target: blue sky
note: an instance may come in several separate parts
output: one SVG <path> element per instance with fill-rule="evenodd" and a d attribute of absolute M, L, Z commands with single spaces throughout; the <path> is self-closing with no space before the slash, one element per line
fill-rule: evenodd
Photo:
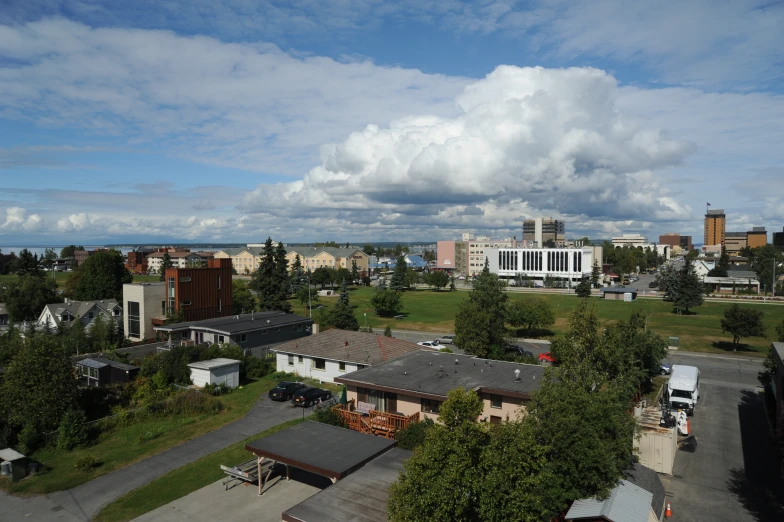
<path fill-rule="evenodd" d="M 500 236 L 520 235 L 521 219 L 544 214 L 567 220 L 567 235 L 599 237 L 639 232 L 653 238 L 664 232 L 679 231 L 700 240 L 705 202 L 726 210 L 731 231 L 762 225 L 779 231 L 784 224 L 784 44 L 784 2 L 568 2 L 356 0 L 132 2 L 8 0 L 0 12 L 0 245 L 142 241 L 260 241 L 269 235 L 287 241 L 397 241 L 452 238 L 464 230 Z"/>

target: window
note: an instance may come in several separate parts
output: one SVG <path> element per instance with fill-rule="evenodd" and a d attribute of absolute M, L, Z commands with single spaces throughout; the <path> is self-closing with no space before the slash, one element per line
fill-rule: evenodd
<path fill-rule="evenodd" d="M 441 405 L 441 401 L 432 400 L 423 398 L 421 401 L 421 412 L 427 413 L 438 414 Z"/>
<path fill-rule="evenodd" d="M 288 356 L 288 365 L 293 366 L 294 364 L 294 356 L 290 354 Z"/>
<path fill-rule="evenodd" d="M 219 298 L 218 303 L 218 312 L 221 312 L 222 310 L 222 298 Z"/>
<path fill-rule="evenodd" d="M 313 361 L 313 367 L 318 370 L 325 370 L 325 359 L 319 358 L 314 358 Z"/>
<path fill-rule="evenodd" d="M 262 331 L 262 335 L 266 335 L 268 332 L 268 330 L 267 329 L 263 329 Z"/>
<path fill-rule="evenodd" d="M 218 335 L 217 338 L 217 342 L 220 343 L 224 343 L 225 341 L 225 339 L 223 335 Z"/>
<path fill-rule="evenodd" d="M 185 301 L 181 302 L 181 305 L 184 306 L 189 306 L 193 303 L 189 300 L 187 301 Z"/>
<path fill-rule="evenodd" d="M 218 276 L 217 283 L 217 289 L 220 290 L 221 290 L 221 276 Z"/>
<path fill-rule="evenodd" d="M 139 302 L 128 301 L 128 323 L 129 331 L 128 333 L 129 337 L 139 338 L 141 337 L 140 330 L 140 307 Z"/>
<path fill-rule="evenodd" d="M 88 316 L 91 320 L 92 319 L 94 318 L 94 314 L 93 312 L 89 312 Z"/>
<path fill-rule="evenodd" d="M 365 367 L 365 365 L 358 364 L 357 367 L 358 370 L 364 369 Z"/>
<path fill-rule="evenodd" d="M 280 330 L 280 328 L 279 327 L 275 327 L 274 330 L 275 332 L 279 332 Z"/>
<path fill-rule="evenodd" d="M 240 337 L 240 342 L 246 342 L 247 340 L 247 334 L 241 334 Z"/>
<path fill-rule="evenodd" d="M 491 407 L 494 408 L 502 408 L 503 401 L 502 396 L 494 394 L 491 394 L 490 397 Z"/>
<path fill-rule="evenodd" d="M 166 302 L 165 300 L 161 302 L 161 311 L 162 315 L 166 315 Z"/>
<path fill-rule="evenodd" d="M 501 424 L 502 422 L 502 418 L 499 416 L 490 416 L 490 420 L 491 424 Z"/>
<path fill-rule="evenodd" d="M 96 378 L 97 380 L 98 376 L 98 369 L 94 368 L 88 368 L 89 373 L 89 377 Z"/>
<path fill-rule="evenodd" d="M 345 369 L 346 365 L 345 362 L 339 362 L 339 371 L 345 371 Z"/>
<path fill-rule="evenodd" d="M 116 307 L 113 311 L 114 316 L 119 316 L 121 312 L 120 308 L 118 307 Z"/>
<path fill-rule="evenodd" d="M 191 282 L 192 278 L 190 277 L 181 277 L 179 280 L 180 283 L 184 283 Z"/>
<path fill-rule="evenodd" d="M 303 356 L 301 355 L 298 356 L 298 361 L 299 363 L 303 363 Z"/>

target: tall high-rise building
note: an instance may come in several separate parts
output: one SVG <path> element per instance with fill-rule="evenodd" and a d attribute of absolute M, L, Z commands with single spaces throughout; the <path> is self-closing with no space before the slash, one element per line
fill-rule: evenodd
<path fill-rule="evenodd" d="M 784 252 L 784 226 L 781 232 L 772 232 L 772 244 L 777 247 Z"/>
<path fill-rule="evenodd" d="M 526 219 L 523 223 L 523 241 L 536 241 L 538 247 L 543 247 L 549 240 L 557 245 L 562 244 L 565 240 L 565 222 L 548 218 L 536 218 L 534 219 Z"/>
<path fill-rule="evenodd" d="M 724 245 L 725 241 L 726 221 L 726 216 L 723 209 L 718 209 L 714 210 L 709 210 L 706 212 L 704 224 L 704 245 Z"/>
<path fill-rule="evenodd" d="M 752 230 L 747 232 L 747 240 L 749 248 L 754 248 L 766 245 L 767 243 L 767 233 L 765 227 L 752 227 Z"/>
<path fill-rule="evenodd" d="M 692 236 L 683 236 L 678 233 L 667 233 L 659 236 L 659 243 L 665 245 L 672 247 L 678 246 L 688 253 L 692 248 Z"/>

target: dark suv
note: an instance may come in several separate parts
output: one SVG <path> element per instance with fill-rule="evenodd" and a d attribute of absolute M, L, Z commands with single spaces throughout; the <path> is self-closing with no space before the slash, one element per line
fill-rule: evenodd
<path fill-rule="evenodd" d="M 333 396 L 330 391 L 317 388 L 305 388 L 307 389 L 297 391 L 293 396 L 291 400 L 291 403 L 296 406 L 310 407 L 315 404 L 331 399 Z"/>
<path fill-rule="evenodd" d="M 268 397 L 272 400 L 277 401 L 284 401 L 291 400 L 295 394 L 305 388 L 306 388 L 306 384 L 295 382 L 290 382 L 282 381 L 269 391 Z"/>

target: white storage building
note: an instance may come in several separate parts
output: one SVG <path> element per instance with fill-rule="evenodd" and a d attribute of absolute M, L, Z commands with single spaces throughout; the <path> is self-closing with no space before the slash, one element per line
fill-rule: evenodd
<path fill-rule="evenodd" d="M 190 363 L 188 365 L 192 382 L 196 386 L 202 387 L 208 384 L 224 384 L 231 388 L 239 387 L 239 371 L 240 361 L 224 358 L 216 358 L 218 359 L 207 360 Z"/>

